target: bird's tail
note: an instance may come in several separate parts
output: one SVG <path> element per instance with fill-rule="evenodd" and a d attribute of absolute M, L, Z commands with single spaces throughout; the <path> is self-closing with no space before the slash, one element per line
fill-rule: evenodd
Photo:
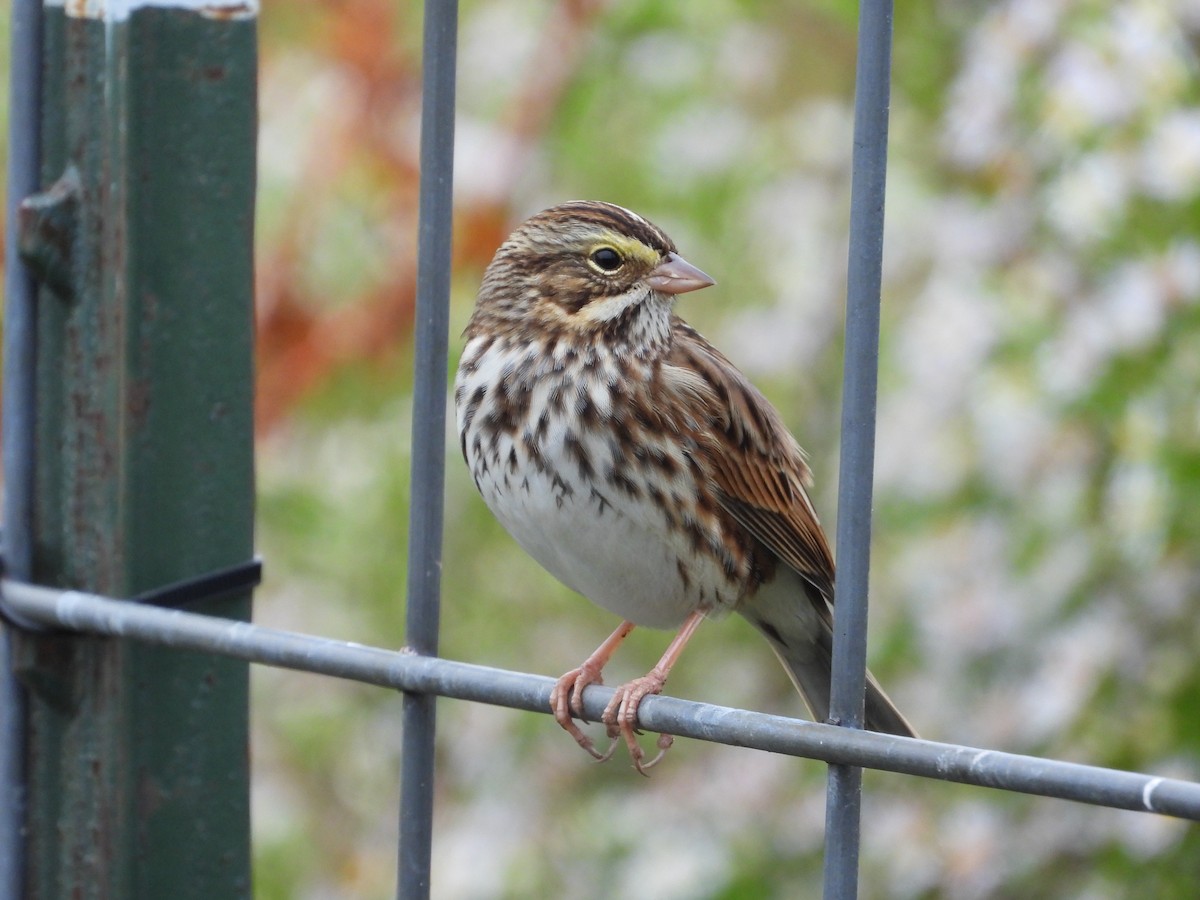
<path fill-rule="evenodd" d="M 802 599 L 798 605 L 794 596 L 789 604 L 755 603 L 739 611 L 766 637 L 802 696 L 815 721 L 824 722 L 829 719 L 830 705 L 833 633 L 826 620 Z M 879 685 L 872 673 L 866 672 L 865 727 L 869 730 L 916 738 L 916 732 Z"/>

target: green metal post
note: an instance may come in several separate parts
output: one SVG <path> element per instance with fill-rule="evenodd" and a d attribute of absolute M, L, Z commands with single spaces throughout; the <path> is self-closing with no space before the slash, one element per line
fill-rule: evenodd
<path fill-rule="evenodd" d="M 253 378 L 252 257 L 256 119 L 256 3 L 211 0 L 153 5 L 142 0 L 57 4 L 46 5 L 42 193 L 24 204 L 21 253 L 39 275 L 33 579 L 37 582 L 127 597 L 249 559 L 253 550 Z M 26 766 L 28 795 L 26 897 L 207 898 L 250 896 L 247 664 L 101 637 L 22 635 L 13 654 L 29 696 Z M 196 611 L 247 620 L 251 601 L 246 594 L 198 603 Z"/>

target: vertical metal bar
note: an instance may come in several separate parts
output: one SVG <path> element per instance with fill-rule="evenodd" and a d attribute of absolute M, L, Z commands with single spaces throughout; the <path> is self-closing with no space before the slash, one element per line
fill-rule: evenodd
<path fill-rule="evenodd" d="M 251 4 L 234 0 L 179 0 L 169 6 L 131 0 L 120 4 L 45 4 L 41 175 L 46 182 L 67 174 L 28 206 L 21 248 L 42 278 L 37 321 L 37 459 L 32 577 L 39 582 L 129 596 L 248 559 L 253 549 L 253 244 L 256 101 L 256 25 Z M 249 893 L 248 668 L 243 663 L 108 638 L 21 634 L 14 644 L 18 672 L 27 689 L 28 846 L 25 897 L 248 897 Z M 195 610 L 241 620 L 250 614 L 245 594 L 199 601 Z"/>
<path fill-rule="evenodd" d="M 863 727 L 867 617 L 878 363 L 881 274 L 891 60 L 892 0 L 862 0 L 859 16 L 852 185 L 838 519 L 836 602 L 831 703 L 831 718 L 848 727 Z M 852 900 L 857 894 L 861 799 L 861 768 L 833 765 L 829 767 L 824 874 L 824 900 Z"/>
<path fill-rule="evenodd" d="M 407 645 L 420 654 L 437 654 L 440 607 L 440 575 L 442 559 L 445 429 L 451 248 L 456 49 L 458 0 L 434 0 L 425 3 L 423 46 L 423 99 L 421 132 L 414 404 L 412 427 L 412 480 L 406 614 Z M 429 897 L 432 838 L 435 713 L 434 694 L 405 694 L 404 701 L 397 895 L 408 900 Z"/>
<path fill-rule="evenodd" d="M 21 201 L 39 189 L 43 3 L 38 0 L 14 0 L 11 15 L 10 93 L 6 223 L 3 387 L 4 557 L 8 577 L 28 581 L 32 575 L 36 314 L 36 285 L 18 253 L 18 208 Z M 26 699 L 13 667 L 11 637 L 6 628 L 0 638 L 0 777 L 4 778 L 0 801 L 0 899 L 15 900 L 24 894 L 24 825 L 26 797 L 24 754 Z"/>

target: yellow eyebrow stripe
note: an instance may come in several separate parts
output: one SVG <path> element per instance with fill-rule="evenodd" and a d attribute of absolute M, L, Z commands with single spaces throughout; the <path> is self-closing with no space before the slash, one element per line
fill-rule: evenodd
<path fill-rule="evenodd" d="M 658 254 L 642 242 L 624 235 L 613 232 L 602 232 L 589 247 L 588 255 L 602 247 L 608 246 L 618 251 L 625 260 L 639 261 L 648 266 L 656 265 L 659 260 Z"/>

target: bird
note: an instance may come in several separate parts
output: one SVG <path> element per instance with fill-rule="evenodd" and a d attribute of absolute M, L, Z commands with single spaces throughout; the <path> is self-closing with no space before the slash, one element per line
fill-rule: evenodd
<path fill-rule="evenodd" d="M 666 232 L 627 208 L 601 201 L 570 201 L 537 213 L 511 232 L 487 267 L 467 326 L 453 394 L 462 455 L 484 503 L 522 548 L 560 582 L 621 618 L 621 623 L 590 657 L 556 681 L 549 704 L 556 721 L 593 757 L 606 760 L 623 741 L 638 772 L 645 774 L 672 744 L 670 734 L 658 738 L 658 754 L 650 760 L 638 743 L 637 710 L 643 698 L 661 692 L 672 667 L 701 622 L 732 611 L 744 617 L 767 639 L 817 722 L 829 718 L 835 561 L 808 492 L 813 479 L 805 455 L 773 406 L 728 359 L 674 311 L 679 296 L 716 283 L 682 256 Z M 617 688 L 602 717 L 611 744 L 603 754 L 573 720 L 583 720 L 583 689 L 602 682 L 603 668 L 634 627 L 676 629 L 676 635 L 651 672 Z M 915 730 L 867 672 L 864 725 L 871 730 L 912 737 Z"/>

